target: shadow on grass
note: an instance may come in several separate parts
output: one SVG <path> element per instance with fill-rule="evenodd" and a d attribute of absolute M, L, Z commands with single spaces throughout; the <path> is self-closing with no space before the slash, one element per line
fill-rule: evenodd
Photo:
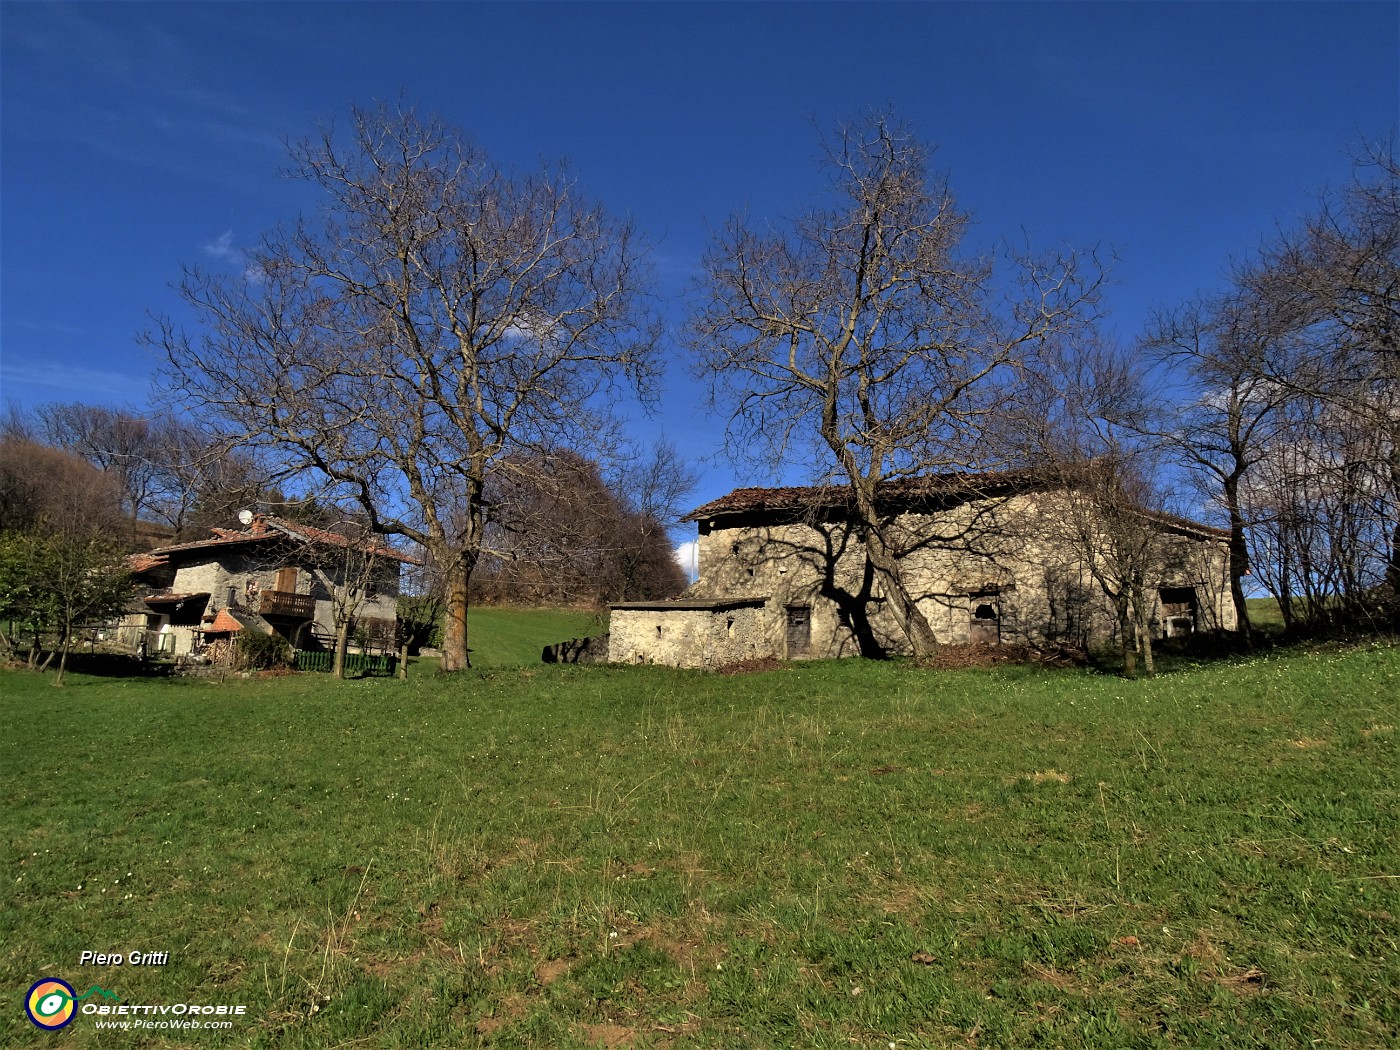
<path fill-rule="evenodd" d="M 96 652 L 88 653 L 69 653 L 67 671 L 102 677 L 127 678 L 170 677 L 174 672 L 174 663 L 167 661 L 142 660 L 135 656 L 125 654 Z"/>

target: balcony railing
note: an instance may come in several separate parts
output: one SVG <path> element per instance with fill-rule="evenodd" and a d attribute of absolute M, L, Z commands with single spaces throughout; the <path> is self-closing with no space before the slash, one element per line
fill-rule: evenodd
<path fill-rule="evenodd" d="M 259 596 L 258 612 L 264 616 L 273 616 L 294 619 L 310 620 L 315 618 L 315 600 L 314 595 L 280 591 L 262 591 Z"/>

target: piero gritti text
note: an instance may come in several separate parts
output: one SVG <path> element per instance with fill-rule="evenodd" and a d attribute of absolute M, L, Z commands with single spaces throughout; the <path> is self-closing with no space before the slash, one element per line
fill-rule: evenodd
<path fill-rule="evenodd" d="M 133 951 L 124 954 L 120 952 L 104 953 L 84 950 L 80 955 L 78 965 L 109 966 L 163 966 L 168 962 L 169 951 L 149 952 Z"/>

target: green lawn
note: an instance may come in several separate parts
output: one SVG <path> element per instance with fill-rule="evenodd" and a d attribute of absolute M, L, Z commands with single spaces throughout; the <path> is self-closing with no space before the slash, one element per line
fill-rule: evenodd
<path fill-rule="evenodd" d="M 524 608 L 497 606 L 472 606 L 468 613 L 468 637 L 473 667 L 519 666 L 540 663 L 542 649 L 546 646 L 574 638 L 600 634 L 607 630 L 606 613 L 598 614 L 585 610 Z"/>
<path fill-rule="evenodd" d="M 1379 1047 L 1400 1041 L 1400 649 L 1376 645 L 1343 652 L 1293 653 L 1184 669 L 1137 684 L 1084 672 L 1020 668 L 929 673 L 898 664 L 815 663 L 742 678 L 643 667 L 541 667 L 340 682 L 323 675 L 208 682 L 74 678 L 64 690 L 28 673 L 0 672 L 6 895 L 0 914 L 0 1046 L 233 1046 L 1172 1047 Z M 83 1014 L 59 1037 L 33 1029 L 20 1009 L 25 991 L 42 976 L 66 978 L 80 995 L 96 984 L 131 1004 L 245 1004 L 230 1032 L 102 1032 Z M 78 967 L 81 951 L 169 951 L 164 967 Z"/>

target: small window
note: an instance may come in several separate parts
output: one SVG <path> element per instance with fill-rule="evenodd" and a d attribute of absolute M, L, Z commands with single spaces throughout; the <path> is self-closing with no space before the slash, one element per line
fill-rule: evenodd
<path fill-rule="evenodd" d="M 656 627 L 656 632 L 658 637 L 662 637 L 663 630 L 662 625 L 658 624 Z"/>
<path fill-rule="evenodd" d="M 727 636 L 732 639 L 734 636 L 734 629 L 735 621 L 734 617 L 731 616 L 726 619 Z"/>

